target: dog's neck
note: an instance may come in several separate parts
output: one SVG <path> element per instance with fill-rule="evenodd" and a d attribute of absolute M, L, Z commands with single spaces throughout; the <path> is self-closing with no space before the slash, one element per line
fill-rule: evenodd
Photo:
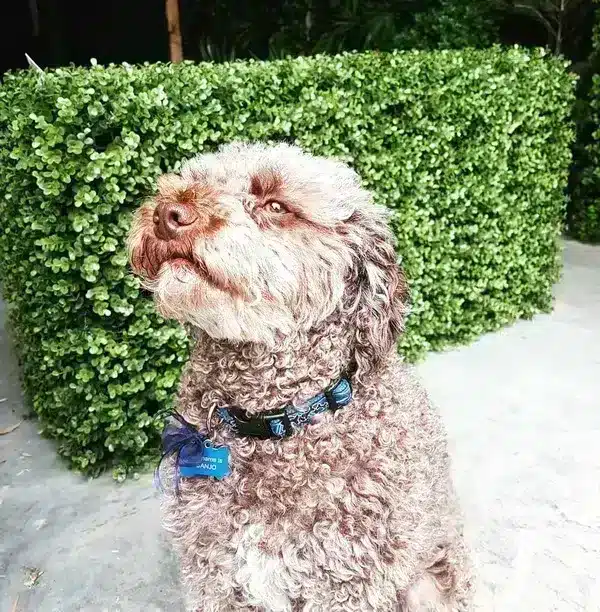
<path fill-rule="evenodd" d="M 351 366 L 354 337 L 346 322 L 340 321 L 338 317 L 333 317 L 309 332 L 303 332 L 284 338 L 274 347 L 261 344 L 237 343 L 213 339 L 202 332 L 196 333 L 190 361 L 184 375 L 181 393 L 186 393 L 186 387 L 194 387 L 194 414 L 189 416 L 200 418 L 212 408 L 219 406 L 234 405 L 242 407 L 249 413 L 257 413 L 276 408 L 291 402 L 302 401 L 317 394 L 337 380 Z"/>

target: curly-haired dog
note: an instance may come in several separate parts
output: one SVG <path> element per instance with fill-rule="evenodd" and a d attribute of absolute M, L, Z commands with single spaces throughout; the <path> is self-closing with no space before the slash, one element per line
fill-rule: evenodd
<path fill-rule="evenodd" d="M 161 176 L 156 196 L 137 211 L 129 241 L 132 268 L 153 292 L 159 312 L 188 325 L 194 344 L 180 387 L 179 413 L 211 439 L 212 448 L 229 448 L 231 473 L 224 478 L 182 477 L 177 492 L 164 495 L 164 519 L 179 556 L 190 609 L 212 612 L 246 610 L 322 612 L 449 611 L 468 609 L 469 569 L 452 488 L 444 430 L 426 395 L 394 350 L 405 312 L 407 288 L 396 258 L 384 208 L 375 205 L 352 169 L 337 161 L 314 157 L 291 145 L 232 144 L 184 163 L 180 173 Z"/>

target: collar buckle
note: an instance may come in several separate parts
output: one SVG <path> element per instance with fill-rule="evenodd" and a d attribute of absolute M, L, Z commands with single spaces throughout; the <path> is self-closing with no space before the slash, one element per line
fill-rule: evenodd
<path fill-rule="evenodd" d="M 257 437 L 263 439 L 288 437 L 293 434 L 293 428 L 285 408 L 278 409 L 261 414 L 249 416 L 241 408 L 235 407 L 228 407 L 227 411 L 234 423 L 231 424 L 239 435 Z"/>

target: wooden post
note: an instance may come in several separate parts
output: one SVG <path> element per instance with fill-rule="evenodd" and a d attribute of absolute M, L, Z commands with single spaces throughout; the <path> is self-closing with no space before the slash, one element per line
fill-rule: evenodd
<path fill-rule="evenodd" d="M 178 0 L 166 0 L 166 15 L 167 19 L 169 40 L 170 62 L 177 63 L 183 60 L 182 38 L 181 33 L 179 7 Z"/>

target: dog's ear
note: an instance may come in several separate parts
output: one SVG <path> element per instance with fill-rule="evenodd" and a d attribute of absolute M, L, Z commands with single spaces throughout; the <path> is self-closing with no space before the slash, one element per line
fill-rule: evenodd
<path fill-rule="evenodd" d="M 355 262 L 349 285 L 352 296 L 351 310 L 355 332 L 354 357 L 356 369 L 356 375 L 359 380 L 368 374 L 377 371 L 395 346 L 404 326 L 404 319 L 408 311 L 409 293 L 405 277 L 398 260 L 392 237 L 385 220 L 368 221 L 363 218 L 362 229 L 363 238 L 355 253 Z"/>

